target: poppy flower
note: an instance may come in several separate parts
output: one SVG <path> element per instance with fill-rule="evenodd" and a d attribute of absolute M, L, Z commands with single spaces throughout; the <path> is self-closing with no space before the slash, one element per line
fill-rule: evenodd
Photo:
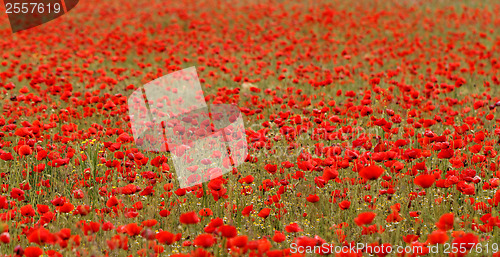
<path fill-rule="evenodd" d="M 367 180 L 375 180 L 379 178 L 384 172 L 384 169 L 376 165 L 371 165 L 363 168 L 359 171 L 359 175 L 363 178 Z"/>
<path fill-rule="evenodd" d="M 363 212 L 365 213 L 360 213 L 354 220 L 357 225 L 360 226 L 369 224 L 373 222 L 373 221 L 376 216 L 376 214 L 372 212 Z"/>
<path fill-rule="evenodd" d="M 189 213 L 184 213 L 180 215 L 179 221 L 183 224 L 196 224 L 201 221 L 195 212 L 187 212 Z"/>
<path fill-rule="evenodd" d="M 152 227 L 156 225 L 158 223 L 157 220 L 153 219 L 149 219 L 151 220 L 146 220 L 142 222 L 142 225 L 146 227 Z"/>
<path fill-rule="evenodd" d="M 19 201 L 23 201 L 25 199 L 24 196 L 25 192 L 22 190 L 18 188 L 12 188 L 10 195 L 13 199 L 15 199 Z"/>
<path fill-rule="evenodd" d="M 115 226 L 110 222 L 106 222 L 102 224 L 102 230 L 105 231 L 109 231 L 115 228 Z"/>
<path fill-rule="evenodd" d="M 268 173 L 272 174 L 276 173 L 277 169 L 277 165 L 270 164 L 266 164 L 264 168 L 265 168 L 265 169 Z"/>
<path fill-rule="evenodd" d="M 32 134 L 28 128 L 26 127 L 20 127 L 22 128 L 18 128 L 15 132 L 15 135 L 21 137 L 25 137 L 31 134 Z"/>
<path fill-rule="evenodd" d="M 349 201 L 341 201 L 343 202 L 339 203 L 339 207 L 343 210 L 345 210 L 349 208 L 351 204 L 351 202 Z"/>
<path fill-rule="evenodd" d="M 436 176 L 427 174 L 423 174 L 418 176 L 414 179 L 414 183 L 419 186 L 423 188 L 428 188 L 432 186 L 435 181 L 435 177 Z"/>
<path fill-rule="evenodd" d="M 0 242 L 4 243 L 5 244 L 11 243 L 9 242 L 11 241 L 10 234 L 7 232 L 2 232 L 4 233 L 0 233 Z"/>
<path fill-rule="evenodd" d="M 442 215 L 436 225 L 439 229 L 446 231 L 452 229 L 453 229 L 454 221 L 454 214 L 452 213 L 448 213 Z"/>
<path fill-rule="evenodd" d="M 329 167 L 328 167 L 323 170 L 323 179 L 325 179 L 327 181 L 337 178 L 339 174 L 337 170 Z"/>
<path fill-rule="evenodd" d="M 266 218 L 270 215 L 270 213 L 271 209 L 269 208 L 263 208 L 258 214 L 258 216 L 265 219 Z"/>
<path fill-rule="evenodd" d="M 137 225 L 136 223 L 130 223 L 125 226 L 125 232 L 130 236 L 135 236 L 139 235 L 142 229 L 142 227 Z"/>
<path fill-rule="evenodd" d="M 286 236 L 282 233 L 279 231 L 275 231 L 275 233 L 273 237 L 272 238 L 273 241 L 277 243 L 280 243 L 286 240 Z"/>
<path fill-rule="evenodd" d="M 230 225 L 222 225 L 217 228 L 217 230 L 223 238 L 224 237 L 228 238 L 232 238 L 236 236 L 237 236 L 237 231 L 235 227 Z"/>
<path fill-rule="evenodd" d="M 166 217 L 170 215 L 172 213 L 168 210 L 161 210 L 159 213 L 160 216 L 162 217 Z"/>
<path fill-rule="evenodd" d="M 251 175 L 249 175 L 243 178 L 243 182 L 247 184 L 250 184 L 254 181 L 254 177 Z"/>
<path fill-rule="evenodd" d="M 427 242 L 432 245 L 438 244 L 442 244 L 446 243 L 449 239 L 448 235 L 447 235 L 446 231 L 440 230 L 441 229 L 433 231 L 431 234 L 429 234 L 427 238 Z"/>
<path fill-rule="evenodd" d="M 35 216 L 35 211 L 31 205 L 27 205 L 25 206 L 24 206 L 20 208 L 21 214 L 22 216 L 31 217 Z"/>
<path fill-rule="evenodd" d="M 114 196 L 112 196 L 107 200 L 106 205 L 106 206 L 110 208 L 119 204 L 119 203 L 118 199 Z"/>
<path fill-rule="evenodd" d="M 29 155 L 31 155 L 33 151 L 32 150 L 30 146 L 26 145 L 21 145 L 23 146 L 20 146 L 18 150 L 18 154 L 23 157 Z"/>
<path fill-rule="evenodd" d="M 297 223 L 293 223 L 291 224 L 286 226 L 285 229 L 288 233 L 294 233 L 298 232 L 303 231 L 298 225 Z"/>
<path fill-rule="evenodd" d="M 212 210 L 209 208 L 204 208 L 200 210 L 199 213 L 200 216 L 212 216 L 213 214 Z"/>
<path fill-rule="evenodd" d="M 478 236 L 477 236 L 472 233 L 466 233 L 464 234 L 459 236 L 455 238 L 452 242 L 452 244 L 457 245 L 464 246 L 464 247 L 467 251 L 474 248 L 479 242 Z"/>
<path fill-rule="evenodd" d="M 233 238 L 231 238 L 230 243 L 233 246 L 240 248 L 242 248 L 246 246 L 248 241 L 248 237 L 246 236 L 237 236 Z"/>
<path fill-rule="evenodd" d="M 59 206 L 59 211 L 62 213 L 69 213 L 74 210 L 74 205 L 68 202 L 64 203 L 60 208 Z"/>
<path fill-rule="evenodd" d="M 307 197 L 306 198 L 307 201 L 313 203 L 318 202 L 320 200 L 319 195 L 318 197 L 315 193 L 314 195 L 310 195 Z"/>
<path fill-rule="evenodd" d="M 38 257 L 42 255 L 43 254 L 43 250 L 38 247 L 30 246 L 32 247 L 26 247 L 28 248 L 24 249 L 24 256 L 29 257 Z"/>
<path fill-rule="evenodd" d="M 39 229 L 35 229 L 29 233 L 28 237 L 29 242 L 34 243 L 41 245 L 43 245 L 46 243 L 53 244 L 57 238 L 45 228 L 37 228 Z"/>
<path fill-rule="evenodd" d="M 160 243 L 169 245 L 175 242 L 176 240 L 176 236 L 173 234 L 167 231 L 161 231 L 157 233 L 155 237 Z"/>
<path fill-rule="evenodd" d="M 0 159 L 4 160 L 5 161 L 9 161 L 14 159 L 11 153 L 7 152 L 2 153 L 0 155 Z"/>
<path fill-rule="evenodd" d="M 195 238 L 194 243 L 196 246 L 200 246 L 206 248 L 208 248 L 215 244 L 216 241 L 214 237 L 210 234 L 201 234 Z"/>
<path fill-rule="evenodd" d="M 243 208 L 242 212 L 241 212 L 243 216 L 249 216 L 251 212 L 252 214 L 253 210 L 253 204 L 248 206 L 247 206 Z"/>

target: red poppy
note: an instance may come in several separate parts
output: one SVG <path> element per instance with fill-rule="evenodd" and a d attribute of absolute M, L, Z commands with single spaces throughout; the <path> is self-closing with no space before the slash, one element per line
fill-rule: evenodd
<path fill-rule="evenodd" d="M 158 223 L 157 220 L 153 219 L 149 219 L 151 220 L 146 220 L 142 222 L 142 225 L 146 227 L 152 227 L 156 225 Z"/>
<path fill-rule="evenodd" d="M 114 196 L 112 196 L 107 200 L 106 205 L 106 206 L 110 208 L 119 204 L 119 203 L 118 199 Z"/>
<path fill-rule="evenodd" d="M 68 213 L 74 210 L 74 205 L 68 202 L 64 203 L 60 208 L 59 206 L 59 211 L 62 213 Z"/>
<path fill-rule="evenodd" d="M 288 233 L 294 233 L 298 232 L 303 231 L 298 225 L 297 223 L 293 223 L 291 224 L 286 226 L 285 229 Z"/>
<path fill-rule="evenodd" d="M 213 214 L 212 210 L 209 208 L 204 208 L 200 210 L 199 213 L 200 216 L 206 216 L 204 217 L 210 216 L 214 215 Z"/>
<path fill-rule="evenodd" d="M 218 227 L 217 230 L 223 238 L 224 237 L 228 238 L 232 238 L 236 236 L 237 236 L 237 231 L 235 227 L 230 225 L 222 225 Z"/>
<path fill-rule="evenodd" d="M 266 218 L 270 215 L 270 213 L 271 209 L 269 208 L 263 208 L 258 214 L 258 216 L 265 219 Z"/>
<path fill-rule="evenodd" d="M 339 207 L 343 210 L 345 210 L 349 208 L 351 204 L 351 202 L 349 201 L 341 201 L 343 202 L 339 203 Z"/>
<path fill-rule="evenodd" d="M 142 227 L 137 225 L 136 223 L 130 223 L 125 226 L 125 232 L 130 236 L 136 236 L 140 234 L 142 229 Z"/>
<path fill-rule="evenodd" d="M 27 205 L 25 206 L 24 206 L 20 208 L 21 214 L 23 216 L 32 217 L 36 215 L 35 211 L 31 205 Z"/>
<path fill-rule="evenodd" d="M 266 171 L 272 174 L 276 173 L 277 169 L 277 165 L 267 164 L 266 163 L 265 167 L 264 167 Z"/>
<path fill-rule="evenodd" d="M 246 236 L 237 236 L 233 238 L 232 237 L 230 241 L 231 245 L 237 247 L 242 248 L 246 246 L 248 241 L 248 237 Z"/>
<path fill-rule="evenodd" d="M 24 156 L 31 155 L 33 151 L 32 150 L 30 146 L 26 145 L 21 145 L 23 146 L 20 146 L 18 150 L 18 154 L 21 156 Z"/>
<path fill-rule="evenodd" d="M 275 233 L 273 237 L 272 236 L 272 240 L 278 243 L 280 243 L 286 240 L 286 236 L 282 233 L 278 231 L 275 231 Z"/>
<path fill-rule="evenodd" d="M 206 248 L 208 248 L 215 244 L 216 241 L 214 237 L 210 234 L 201 234 L 195 238 L 194 243 L 196 246 L 200 246 Z"/>
<path fill-rule="evenodd" d="M 359 175 L 363 178 L 369 180 L 375 180 L 379 178 L 384 172 L 384 169 L 376 165 L 371 165 L 363 168 L 359 171 Z"/>
<path fill-rule="evenodd" d="M 454 221 L 454 214 L 452 213 L 448 213 L 442 215 L 436 225 L 439 229 L 447 231 L 448 230 L 453 229 Z"/>
<path fill-rule="evenodd" d="M 4 232 L 0 233 L 0 242 L 4 243 L 5 244 L 11 243 L 9 242 L 11 241 L 10 234 L 7 232 Z"/>
<path fill-rule="evenodd" d="M 185 213 L 181 214 L 179 219 L 182 224 L 196 224 L 201 221 L 195 212 L 187 212 L 189 213 Z"/>
<path fill-rule="evenodd" d="M 247 205 L 244 209 L 243 207 L 242 214 L 244 216 L 249 216 L 251 212 L 252 214 L 253 210 L 253 204 L 248 206 Z"/>
<path fill-rule="evenodd" d="M 376 214 L 372 212 L 363 212 L 365 213 L 360 213 L 354 220 L 357 225 L 360 226 L 369 224 L 373 222 L 373 221 L 376 216 Z"/>
<path fill-rule="evenodd" d="M 29 247 L 28 246 L 25 250 L 24 248 L 24 256 L 29 257 L 38 257 L 42 255 L 43 254 L 43 250 L 38 247 L 34 247 L 33 246 Z"/>
<path fill-rule="evenodd" d="M 320 200 L 319 195 L 318 197 L 315 193 L 314 195 L 310 195 L 305 199 L 309 202 L 314 203 L 319 201 Z"/>
<path fill-rule="evenodd" d="M 41 245 L 42 245 L 46 243 L 53 244 L 57 238 L 45 228 L 38 228 L 40 229 L 35 229 L 29 233 L 28 238 L 29 242 L 35 243 Z"/>
<path fill-rule="evenodd" d="M 446 243 L 449 239 L 448 235 L 447 235 L 446 231 L 440 230 L 436 230 L 429 234 L 427 238 L 427 242 L 432 245 L 438 244 L 442 244 Z"/>
<path fill-rule="evenodd" d="M 419 186 L 423 188 L 428 188 L 432 186 L 435 181 L 435 177 L 436 176 L 427 174 L 423 174 L 418 176 L 414 179 L 414 183 Z"/>
<path fill-rule="evenodd" d="M 176 240 L 176 236 L 173 234 L 167 231 L 161 231 L 157 233 L 155 237 L 161 243 L 169 245 L 175 242 Z"/>
<path fill-rule="evenodd" d="M 327 181 L 337 178 L 339 174 L 337 170 L 329 167 L 328 167 L 323 170 L 323 179 L 325 179 Z"/>

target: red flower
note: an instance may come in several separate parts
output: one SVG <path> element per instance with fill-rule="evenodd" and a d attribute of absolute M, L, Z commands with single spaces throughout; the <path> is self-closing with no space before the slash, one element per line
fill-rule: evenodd
<path fill-rule="evenodd" d="M 269 208 L 265 208 L 261 210 L 258 214 L 258 216 L 265 219 L 266 218 L 270 215 L 270 213 L 271 209 Z"/>
<path fill-rule="evenodd" d="M 160 231 L 162 232 L 158 232 L 155 237 L 160 243 L 169 245 L 175 242 L 176 236 L 173 234 L 167 231 Z"/>
<path fill-rule="evenodd" d="M 29 234 L 27 238 L 28 238 L 29 242 L 35 243 L 41 245 L 47 243 L 51 244 L 55 242 L 56 238 L 53 234 L 50 233 L 47 229 L 43 228 L 38 228 L 40 229 L 35 229 L 30 233 Z"/>
<path fill-rule="evenodd" d="M 479 241 L 477 236 L 472 233 L 466 233 L 455 238 L 452 242 L 453 245 L 463 246 L 466 250 L 470 250 L 470 249 L 474 248 Z M 463 253 L 465 252 L 461 252 L 459 249 L 459 253 Z"/>
<path fill-rule="evenodd" d="M 306 199 L 307 201 L 313 203 L 318 202 L 320 198 L 315 194 L 313 195 L 309 195 Z"/>
<path fill-rule="evenodd" d="M 267 164 L 266 163 L 265 167 L 264 167 L 266 171 L 272 174 L 276 173 L 277 169 L 277 165 Z"/>
<path fill-rule="evenodd" d="M 351 202 L 349 201 L 341 201 L 343 202 L 339 203 L 339 207 L 343 210 L 345 210 L 349 208 L 351 204 Z"/>
<path fill-rule="evenodd" d="M 111 196 L 106 203 L 106 206 L 110 208 L 119 204 L 119 203 L 118 199 L 114 196 Z"/>
<path fill-rule="evenodd" d="M 20 208 L 21 214 L 22 216 L 31 217 L 35 216 L 35 211 L 31 205 L 27 205 L 25 206 L 24 206 Z"/>
<path fill-rule="evenodd" d="M 179 219 L 181 223 L 186 224 L 196 224 L 201 221 L 195 212 L 189 212 L 187 213 L 181 214 Z"/>
<path fill-rule="evenodd" d="M 24 251 L 24 255 L 27 257 L 38 257 L 42 255 L 43 254 L 43 250 L 38 247 L 35 247 L 31 246 L 33 247 L 27 247 Z"/>
<path fill-rule="evenodd" d="M 248 241 L 248 237 L 246 236 L 238 236 L 236 237 L 235 237 L 230 240 L 231 246 L 235 246 L 241 248 L 245 247 L 246 246 Z"/>
<path fill-rule="evenodd" d="M 247 205 L 244 209 L 243 207 L 242 214 L 244 216 L 249 216 L 251 212 L 252 214 L 253 210 L 253 204 L 248 206 Z"/>
<path fill-rule="evenodd" d="M 452 213 L 448 213 L 442 215 L 436 225 L 439 229 L 447 231 L 448 230 L 453 229 L 454 219 L 454 214 Z"/>
<path fill-rule="evenodd" d="M 251 175 L 249 175 L 245 177 L 242 179 L 243 182 L 247 184 L 251 184 L 254 180 L 254 177 Z"/>
<path fill-rule="evenodd" d="M 10 234 L 7 232 L 2 232 L 4 233 L 0 233 L 0 242 L 4 243 L 5 244 L 11 243 L 9 242 L 11 241 Z"/>
<path fill-rule="evenodd" d="M 23 145 L 19 147 L 18 151 L 17 151 L 20 156 L 24 156 L 31 155 L 33 151 L 32 150 L 30 146 L 27 145 Z"/>
<path fill-rule="evenodd" d="M 442 244 L 446 243 L 449 239 L 448 235 L 447 235 L 446 231 L 441 230 L 437 230 L 435 231 L 434 231 L 430 234 L 429 234 L 427 238 L 427 242 L 432 245 L 438 244 Z"/>
<path fill-rule="evenodd" d="M 25 199 L 24 194 L 26 193 L 22 190 L 18 188 L 12 188 L 10 195 L 13 199 L 15 199 L 19 201 L 23 201 Z"/>
<path fill-rule="evenodd" d="M 142 222 L 142 225 L 146 227 L 152 227 L 156 225 L 158 223 L 156 219 L 149 219 L 151 220 L 146 220 Z"/>
<path fill-rule="evenodd" d="M 359 214 L 354 220 L 357 225 L 359 226 L 366 225 L 372 223 L 376 215 L 375 213 L 371 212 L 366 212 Z"/>
<path fill-rule="evenodd" d="M 214 237 L 210 234 L 201 234 L 195 238 L 194 243 L 195 245 L 200 246 L 206 248 L 208 248 L 215 244 L 216 241 Z"/>
<path fill-rule="evenodd" d="M 74 207 L 74 205 L 68 202 L 66 203 L 60 207 L 59 206 L 59 211 L 63 213 L 68 213 L 72 211 L 73 211 Z"/>
<path fill-rule="evenodd" d="M 339 174 L 337 170 L 329 167 L 328 167 L 324 169 L 323 174 L 323 179 L 325 179 L 327 181 L 337 178 Z"/>
<path fill-rule="evenodd" d="M 381 176 L 385 170 L 380 167 L 376 165 L 371 165 L 363 168 L 359 171 L 359 175 L 363 178 L 369 180 L 375 180 Z"/>
<path fill-rule="evenodd" d="M 125 226 L 125 232 L 130 236 L 134 236 L 139 235 L 142 229 L 142 227 L 137 225 L 136 223 L 131 223 Z"/>
<path fill-rule="evenodd" d="M 293 223 L 291 224 L 286 226 L 285 229 L 288 233 L 294 233 L 298 232 L 303 231 L 298 225 L 297 223 Z"/>
<path fill-rule="evenodd" d="M 212 210 L 209 208 L 204 208 L 200 210 L 199 213 L 200 216 L 212 216 L 213 214 Z"/>
<path fill-rule="evenodd" d="M 282 233 L 279 231 L 275 231 L 275 233 L 272 239 L 274 241 L 278 243 L 282 242 L 286 240 L 286 236 Z"/>
<path fill-rule="evenodd" d="M 20 137 L 24 137 L 30 135 L 31 133 L 27 127 L 20 127 L 22 128 L 18 128 L 15 132 L 15 135 Z"/>
<path fill-rule="evenodd" d="M 5 161 L 13 160 L 14 159 L 11 153 L 5 152 L 1 154 L 0 155 L 0 159 L 4 160 Z"/>
<path fill-rule="evenodd" d="M 230 225 L 221 225 L 223 226 L 219 226 L 217 230 L 220 234 L 222 236 L 228 238 L 232 238 L 236 236 L 237 236 L 237 231 L 235 227 Z"/>
<path fill-rule="evenodd" d="M 435 181 L 435 176 L 433 175 L 425 174 L 417 176 L 414 180 L 414 183 L 419 186 L 423 188 L 428 188 L 432 186 Z"/>

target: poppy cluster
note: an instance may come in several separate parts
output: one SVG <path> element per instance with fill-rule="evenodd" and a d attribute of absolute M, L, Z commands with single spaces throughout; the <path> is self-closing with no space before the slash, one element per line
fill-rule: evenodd
<path fill-rule="evenodd" d="M 456 243 L 468 246 L 450 256 L 473 256 L 478 245 L 487 256 L 500 256 L 491 243 L 499 241 L 500 166 L 500 46 L 497 11 L 500 5 L 494 1 L 448 5 L 445 1 L 362 1 L 346 4 L 342 1 L 239 1 L 223 5 L 216 1 L 109 1 L 100 2 L 82 1 L 75 10 L 47 24 L 1 38 L 0 83 L 0 256 L 272 256 L 307 256 L 289 246 L 312 247 L 327 244 L 342 247 L 359 243 L 371 246 L 420 246 L 427 255 L 431 246 Z M 188 140 L 179 145 L 165 144 L 165 152 L 146 151 L 141 147 L 151 136 L 135 141 L 129 113 L 129 95 L 143 85 L 165 75 L 195 65 L 207 103 L 238 105 L 245 123 L 244 133 L 228 126 L 226 138 L 247 140 L 248 152 L 243 163 L 222 176 L 221 167 L 229 168 L 234 160 L 224 159 L 226 149 L 211 145 L 197 164 L 186 152 L 191 151 Z M 221 118 L 212 116 L 214 121 L 185 117 L 175 122 L 163 122 L 180 136 L 206 136 Z M 211 178 L 208 182 L 181 188 L 172 154 L 187 161 L 185 173 L 205 172 Z M 366 249 L 337 253 L 325 250 L 316 254 L 336 256 L 392 256 L 386 252 L 376 253 Z M 182 107 L 184 99 L 161 99 L 147 101 L 161 111 L 164 106 Z M 398 257 L 417 256 L 414 252 L 398 253 Z M 175 86 L 165 86 L 173 94 L 177 93 Z M 4 26 L 0 31 L 7 36 L 9 28 Z M 157 111 L 159 119 L 170 114 Z"/>

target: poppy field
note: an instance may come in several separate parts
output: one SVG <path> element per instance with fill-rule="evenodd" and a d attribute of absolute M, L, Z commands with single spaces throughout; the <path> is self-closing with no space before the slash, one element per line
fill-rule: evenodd
<path fill-rule="evenodd" d="M 0 256 L 270 256 L 500 256 L 500 154 L 500 4 L 496 1 L 393 0 L 327 1 L 245 0 L 107 1 L 80 1 L 72 11 L 46 24 L 12 34 L 5 14 L 0 19 Z M 194 66 L 208 105 L 236 105 L 242 114 L 248 153 L 243 162 L 226 174 L 201 184 L 180 187 L 171 151 L 145 151 L 138 146 L 132 132 L 128 100 L 133 91 L 162 76 Z"/>

